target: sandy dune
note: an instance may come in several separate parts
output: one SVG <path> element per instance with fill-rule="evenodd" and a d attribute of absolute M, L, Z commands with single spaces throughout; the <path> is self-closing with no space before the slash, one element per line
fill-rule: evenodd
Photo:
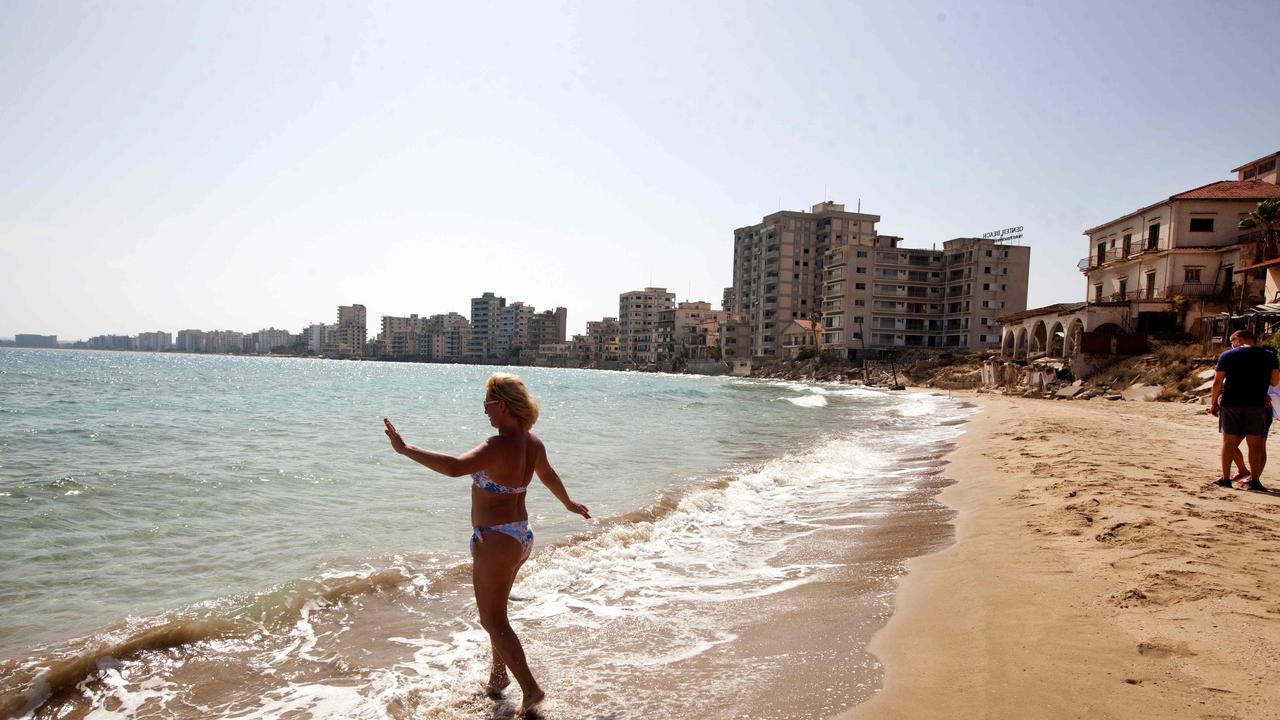
<path fill-rule="evenodd" d="M 984 411 L 974 419 L 953 455 L 949 475 L 957 481 L 940 498 L 958 511 L 956 546 L 914 561 L 897 597 L 897 611 L 870 646 L 886 666 L 885 689 L 843 718 L 1280 718 L 1280 498 L 1215 488 L 1218 439 L 1215 422 L 1200 406 L 1158 403 L 1046 401 L 977 394 Z M 1280 450 L 1275 451 L 1274 470 L 1262 479 L 1280 487 Z"/>

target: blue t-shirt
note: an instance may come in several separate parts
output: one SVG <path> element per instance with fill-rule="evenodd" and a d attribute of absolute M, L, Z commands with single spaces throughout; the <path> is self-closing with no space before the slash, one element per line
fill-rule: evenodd
<path fill-rule="evenodd" d="M 1267 399 L 1267 390 L 1270 385 L 1271 371 L 1280 367 L 1280 362 L 1272 349 L 1253 346 L 1243 346 L 1222 353 L 1217 361 L 1216 370 L 1225 373 L 1224 387 L 1220 399 L 1220 405 L 1224 407 L 1265 407 Z"/>

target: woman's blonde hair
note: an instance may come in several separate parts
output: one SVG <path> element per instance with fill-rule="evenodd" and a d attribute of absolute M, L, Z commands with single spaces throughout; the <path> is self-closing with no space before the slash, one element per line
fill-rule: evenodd
<path fill-rule="evenodd" d="M 494 373 L 487 380 L 485 386 L 487 399 L 505 401 L 508 411 L 518 420 L 525 431 L 529 431 L 537 421 L 539 414 L 539 405 L 529 392 L 522 380 L 516 375 L 505 373 Z"/>

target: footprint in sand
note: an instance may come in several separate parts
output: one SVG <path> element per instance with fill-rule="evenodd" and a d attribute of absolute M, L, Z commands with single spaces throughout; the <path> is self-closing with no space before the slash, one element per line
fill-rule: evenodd
<path fill-rule="evenodd" d="M 1181 657 L 1189 657 L 1197 655 L 1184 643 L 1174 643 L 1157 638 L 1146 642 L 1142 642 L 1137 645 L 1138 653 L 1144 656 L 1156 658 Z"/>

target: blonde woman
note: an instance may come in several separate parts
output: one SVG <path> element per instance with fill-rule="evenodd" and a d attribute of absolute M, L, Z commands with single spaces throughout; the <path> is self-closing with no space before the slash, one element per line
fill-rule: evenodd
<path fill-rule="evenodd" d="M 587 507 L 571 500 L 560 478 L 548 462 L 545 446 L 530 430 L 540 414 L 538 405 L 518 376 L 496 372 L 485 383 L 484 413 L 498 433 L 470 451 L 456 457 L 407 445 L 390 421 L 384 418 L 386 433 L 395 451 L 435 471 L 451 477 L 471 475 L 473 583 L 480 621 L 490 637 L 492 648 L 492 669 L 486 688 L 495 695 L 509 685 L 508 669 L 520 685 L 523 696 L 521 714 L 529 716 L 545 695 L 531 674 L 521 643 L 508 621 L 508 598 L 518 570 L 531 553 L 533 539 L 525 503 L 526 491 L 534 474 L 569 511 L 590 519 Z"/>

